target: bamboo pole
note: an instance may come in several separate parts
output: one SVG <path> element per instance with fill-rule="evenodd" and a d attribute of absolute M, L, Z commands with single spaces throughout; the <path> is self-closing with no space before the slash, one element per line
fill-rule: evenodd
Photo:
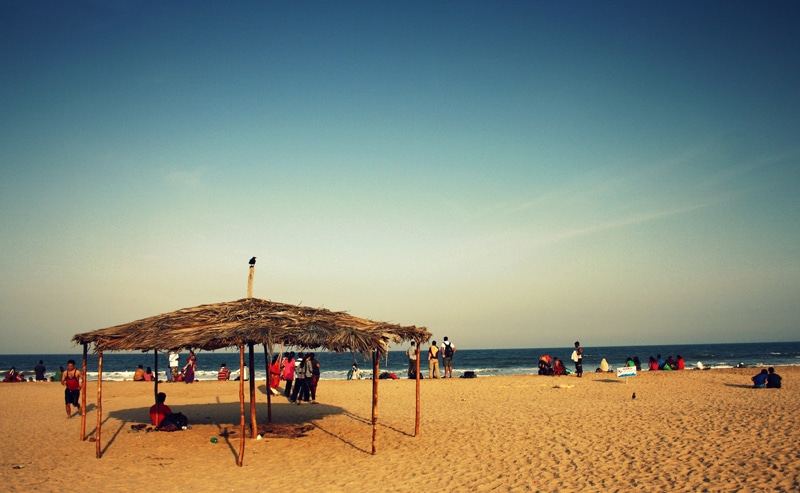
<path fill-rule="evenodd" d="M 158 351 L 156 348 L 154 351 L 154 402 L 158 410 Z M 157 428 L 160 424 L 160 413 L 156 411 L 156 421 L 155 425 Z"/>
<path fill-rule="evenodd" d="M 256 397 L 254 362 L 254 343 L 250 342 L 248 343 L 249 357 L 249 363 L 250 367 L 249 372 L 250 410 L 251 434 L 251 438 L 255 439 L 257 435 Z M 240 379 L 244 379 L 244 375 L 240 374 Z"/>
<path fill-rule="evenodd" d="M 101 350 L 98 354 L 98 370 L 97 393 L 97 421 L 95 442 L 96 448 L 96 458 L 100 459 L 102 455 L 101 452 L 101 437 L 102 415 L 102 379 L 103 357 L 103 353 Z"/>
<path fill-rule="evenodd" d="M 87 397 L 86 393 L 87 371 L 87 366 L 88 344 L 84 342 L 83 347 L 82 372 L 83 380 L 82 378 L 81 399 L 81 427 L 80 440 L 84 441 L 86 437 L 85 435 L 86 427 L 86 409 Z"/>
<path fill-rule="evenodd" d="M 373 355 L 373 378 L 372 417 L 372 455 L 377 454 L 377 429 L 378 413 L 377 409 L 378 401 L 378 382 L 379 378 L 380 358 L 378 350 L 375 348 Z"/>
<path fill-rule="evenodd" d="M 270 379 L 270 365 L 271 361 L 270 359 L 272 351 L 270 346 L 269 352 L 266 343 L 263 343 L 266 367 L 267 379 L 267 406 L 268 412 L 267 423 L 272 424 L 272 417 L 271 398 L 272 394 L 269 387 Z"/>
<path fill-rule="evenodd" d="M 420 370 L 421 348 L 419 340 L 416 340 L 416 360 L 415 364 L 416 368 L 416 404 L 415 427 L 415 431 L 414 436 L 418 436 L 420 428 L 421 405 L 420 396 L 420 378 L 421 380 Z"/>
<path fill-rule="evenodd" d="M 245 430 L 246 426 L 245 421 L 244 385 L 243 373 L 244 361 L 244 343 L 239 341 L 240 370 L 239 389 L 240 411 L 240 447 L 237 465 L 242 468 L 245 448 Z"/>

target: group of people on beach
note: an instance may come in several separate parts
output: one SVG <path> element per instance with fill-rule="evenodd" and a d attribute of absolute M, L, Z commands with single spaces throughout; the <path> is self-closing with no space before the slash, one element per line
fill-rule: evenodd
<path fill-rule="evenodd" d="M 563 359 L 545 354 L 539 357 L 538 366 L 538 375 L 548 375 L 552 376 L 567 375 L 569 372 L 564 364 Z M 575 366 L 575 373 L 578 377 L 582 377 L 583 371 L 582 363 L 583 357 L 583 349 L 578 340 L 574 344 L 574 349 L 570 357 Z"/>
<path fill-rule="evenodd" d="M 46 368 L 44 365 L 43 360 L 39 360 L 38 364 L 33 369 L 34 377 L 28 377 L 27 380 L 23 373 L 16 370 L 16 367 L 11 367 L 2 380 L 3 383 L 30 382 L 34 381 L 41 382 L 46 382 L 49 380 L 46 376 Z M 50 377 L 49 381 L 60 381 L 61 374 L 64 370 L 62 366 L 60 369 L 53 377 Z"/>
<path fill-rule="evenodd" d="M 278 364 L 279 355 L 274 356 L 269 369 L 269 384 L 270 392 L 274 395 L 279 395 L 280 380 L 284 381 L 284 390 L 283 395 L 292 403 L 299 405 L 303 402 L 316 404 L 317 388 L 321 373 L 321 366 L 314 352 L 300 353 L 296 354 L 292 351 L 285 355 Z"/>
<path fill-rule="evenodd" d="M 456 346 L 445 336 L 441 345 L 437 346 L 437 341 L 433 340 L 427 351 L 427 355 L 429 374 L 429 379 L 436 379 L 440 378 L 440 366 L 439 359 L 440 353 L 442 358 L 442 367 L 444 371 L 441 378 L 453 378 L 453 358 L 457 350 Z M 417 365 L 417 358 L 420 357 L 420 351 L 413 340 L 405 354 L 408 358 L 408 370 L 407 375 L 409 379 L 416 379 Z"/>
<path fill-rule="evenodd" d="M 781 388 L 782 382 L 782 377 L 776 373 L 773 367 L 769 367 L 768 369 L 763 369 L 756 375 L 751 378 L 754 388 Z"/>

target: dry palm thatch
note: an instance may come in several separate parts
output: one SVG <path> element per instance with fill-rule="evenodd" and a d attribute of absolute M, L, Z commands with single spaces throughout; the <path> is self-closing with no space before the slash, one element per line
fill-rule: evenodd
<path fill-rule="evenodd" d="M 428 341 L 432 335 L 423 327 L 403 326 L 359 318 L 343 312 L 273 302 L 255 298 L 246 298 L 241 300 L 192 307 L 74 336 L 73 341 L 80 344 L 94 344 L 94 352 L 130 350 L 167 350 L 194 349 L 213 350 L 246 343 L 265 344 L 279 344 L 310 348 L 322 347 L 336 352 L 351 351 L 366 355 L 377 349 L 379 353 L 385 352 L 389 342 L 415 341 L 422 342 Z"/>

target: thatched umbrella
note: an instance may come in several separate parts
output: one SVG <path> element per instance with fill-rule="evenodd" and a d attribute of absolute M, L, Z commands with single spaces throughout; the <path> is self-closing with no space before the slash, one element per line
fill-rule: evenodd
<path fill-rule="evenodd" d="M 377 411 L 377 383 L 380 357 L 388 350 L 388 344 L 412 340 L 419 342 L 430 340 L 431 334 L 424 327 L 404 326 L 355 317 L 347 313 L 280 303 L 254 298 L 246 298 L 241 300 L 192 307 L 74 336 L 73 341 L 82 345 L 94 344 L 94 352 L 98 354 L 98 414 L 96 456 L 101 457 L 100 432 L 102 405 L 102 355 L 104 351 L 141 350 L 168 351 L 184 349 L 212 350 L 235 346 L 240 349 L 240 370 L 244 363 L 244 347 L 259 344 L 271 345 L 277 343 L 295 347 L 314 348 L 322 347 L 335 352 L 350 351 L 373 356 L 373 455 L 376 451 Z M 241 440 L 238 464 L 242 465 L 244 449 L 244 414 L 243 379 L 240 378 Z M 251 393 L 251 410 L 253 405 Z"/>

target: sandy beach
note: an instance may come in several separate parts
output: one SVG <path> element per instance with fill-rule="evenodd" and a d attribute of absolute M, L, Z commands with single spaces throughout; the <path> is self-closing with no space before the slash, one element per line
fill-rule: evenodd
<path fill-rule="evenodd" d="M 80 442 L 80 414 L 66 420 L 62 386 L 52 383 L 2 384 L 4 407 L 0 433 L 4 446 L 0 468 L 4 491 L 140 491 L 144 488 L 165 493 L 193 491 L 260 491 L 269 488 L 322 492 L 439 490 L 484 492 L 493 491 L 797 491 L 800 487 L 799 367 L 782 367 L 783 389 L 750 389 L 750 377 L 757 369 L 641 373 L 633 378 L 619 379 L 613 374 L 587 374 L 581 379 L 574 377 L 513 376 L 421 381 L 421 433 L 414 437 L 414 380 L 380 381 L 378 453 L 371 456 L 371 381 L 320 381 L 317 405 L 292 405 L 280 396 L 273 401 L 272 422 L 280 425 L 281 436 L 247 441 L 243 468 L 235 466 L 239 447 L 238 382 L 209 382 L 162 384 L 159 389 L 168 393 L 167 405 L 189 417 L 192 429 L 173 433 L 133 431 L 131 425 L 149 422 L 147 411 L 153 400 L 152 385 L 132 382 L 103 382 L 102 459 L 95 458 L 96 382 L 88 383 L 87 441 Z M 258 424 L 268 422 L 263 380 L 258 383 Z M 299 438 L 286 435 L 305 431 Z"/>

